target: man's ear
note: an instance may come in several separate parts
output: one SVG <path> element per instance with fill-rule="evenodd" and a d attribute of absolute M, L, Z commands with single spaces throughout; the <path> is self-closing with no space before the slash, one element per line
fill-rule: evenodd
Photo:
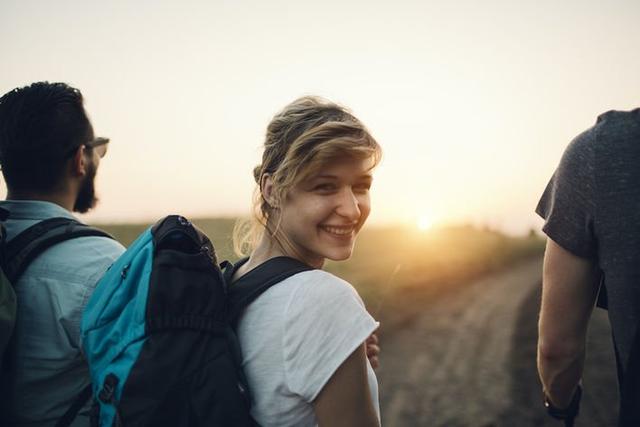
<path fill-rule="evenodd" d="M 74 153 L 70 161 L 71 162 L 70 169 L 73 176 L 82 177 L 86 175 L 88 166 L 88 160 L 86 154 L 86 146 L 81 144 Z"/>
<path fill-rule="evenodd" d="M 277 203 L 275 199 L 273 179 L 271 174 L 266 173 L 261 176 L 260 190 L 263 198 L 271 207 L 275 208 L 277 207 Z"/>

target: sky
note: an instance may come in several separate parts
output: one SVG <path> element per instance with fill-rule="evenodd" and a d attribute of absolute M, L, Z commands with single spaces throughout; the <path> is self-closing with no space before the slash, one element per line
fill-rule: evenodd
<path fill-rule="evenodd" d="M 194 217 L 249 215 L 254 184 L 251 171 L 260 161 L 264 133 L 269 120 L 288 103 L 301 95 L 317 94 L 349 107 L 367 126 L 383 147 L 384 157 L 373 178 L 371 224 L 471 223 L 499 228 L 513 234 L 542 226 L 533 211 L 568 142 L 594 123 L 599 114 L 610 109 L 627 110 L 640 107 L 640 4 L 637 0 L 498 1 L 288 1 L 60 1 L 0 0 L 0 93 L 40 80 L 66 82 L 82 91 L 96 134 L 112 140 L 98 172 L 99 207 L 82 218 L 91 222 L 151 221 L 172 212 Z"/>

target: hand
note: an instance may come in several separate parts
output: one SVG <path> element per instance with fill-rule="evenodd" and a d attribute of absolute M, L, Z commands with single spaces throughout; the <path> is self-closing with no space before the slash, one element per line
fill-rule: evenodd
<path fill-rule="evenodd" d="M 379 357 L 380 350 L 378 336 L 375 330 L 365 341 L 366 347 L 366 354 L 373 369 L 377 369 L 380 365 L 378 355 Z"/>

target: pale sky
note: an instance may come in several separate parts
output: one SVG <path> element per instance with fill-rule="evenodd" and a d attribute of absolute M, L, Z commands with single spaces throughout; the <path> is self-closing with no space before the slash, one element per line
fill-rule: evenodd
<path fill-rule="evenodd" d="M 474 222 L 518 233 L 542 224 L 532 212 L 568 141 L 595 122 L 597 115 L 609 109 L 629 110 L 640 105 L 640 1 L 416 1 L 102 1 L 60 1 L 0 0 L 0 93 L 39 80 L 66 82 L 82 90 L 97 135 L 111 137 L 110 148 L 98 171 L 99 206 L 84 218 L 90 221 L 152 220 L 171 212 L 194 216 L 229 216 L 249 213 L 253 184 L 251 169 L 259 162 L 264 131 L 271 117 L 290 101 L 304 94 L 317 94 L 346 105 L 369 127 L 384 149 L 384 159 L 375 174 L 371 223 L 414 223 L 425 216 L 437 222 Z"/>

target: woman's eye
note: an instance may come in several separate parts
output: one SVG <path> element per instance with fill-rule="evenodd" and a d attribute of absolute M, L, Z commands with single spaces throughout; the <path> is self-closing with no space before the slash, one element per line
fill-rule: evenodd
<path fill-rule="evenodd" d="M 370 182 L 365 184 L 359 184 L 354 186 L 354 190 L 360 192 L 366 192 L 370 190 L 371 186 Z"/>
<path fill-rule="evenodd" d="M 328 183 L 321 183 L 323 184 L 319 184 L 314 187 L 314 190 L 319 191 L 332 191 L 336 188 L 334 184 Z"/>

